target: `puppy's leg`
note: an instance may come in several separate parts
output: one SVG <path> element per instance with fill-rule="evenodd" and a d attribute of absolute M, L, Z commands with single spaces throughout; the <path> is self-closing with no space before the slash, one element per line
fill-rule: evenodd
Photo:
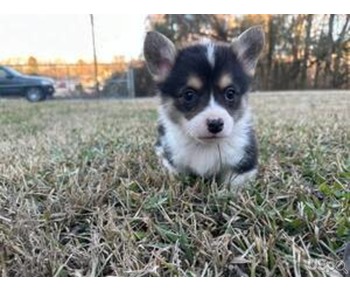
<path fill-rule="evenodd" d="M 155 151 L 158 157 L 160 164 L 162 165 L 169 176 L 170 178 L 174 178 L 177 174 L 178 176 L 178 172 L 169 159 L 171 159 L 171 157 L 169 157 L 169 153 L 166 151 L 164 149 L 163 145 L 161 145 L 160 143 L 155 147 Z"/>
<path fill-rule="evenodd" d="M 165 158 L 163 157 L 161 162 L 163 166 L 167 171 L 170 176 L 173 177 L 177 175 L 178 175 L 178 171 L 176 170 L 174 166 L 172 166 L 170 162 Z"/>
<path fill-rule="evenodd" d="M 241 174 L 239 174 L 231 172 L 227 173 L 224 178 L 224 184 L 230 187 L 230 189 L 236 190 L 241 188 L 250 181 L 254 179 L 256 177 L 257 173 L 257 169 L 256 168 L 254 169 Z"/>

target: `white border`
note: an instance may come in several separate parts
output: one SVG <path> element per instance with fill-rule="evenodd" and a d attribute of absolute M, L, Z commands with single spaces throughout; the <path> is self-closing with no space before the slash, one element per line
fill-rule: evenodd
<path fill-rule="evenodd" d="M 91 291 L 95 292 L 104 291 L 134 291 L 143 292 L 150 291 L 155 292 L 159 291 L 174 292 L 190 291 L 201 292 L 208 291 L 212 292 L 221 291 L 235 291 L 244 292 L 248 291 L 289 292 L 313 290 L 321 291 L 340 291 L 347 287 L 348 278 L 247 278 L 114 278 L 110 277 L 108 278 L 22 278 L 18 279 L 8 278 L 4 278 L 0 279 L 1 291 L 48 292 L 61 291 L 73 292 L 82 291 L 87 292 Z"/>
<path fill-rule="evenodd" d="M 350 13 L 350 2 L 345 0 L 334 0 L 330 1 L 322 0 L 233 0 L 153 0 L 54 0 L 1 0 L 1 6 L 0 13 L 26 13 L 30 14 L 41 13 L 49 14 L 50 13 L 101 13 L 124 14 L 147 13 L 212 13 L 251 14 L 305 13 L 312 13 L 316 14 L 329 13 Z"/>
<path fill-rule="evenodd" d="M 281 13 L 350 13 L 349 4 L 343 0 L 322 1 L 288 0 L 241 0 L 202 0 L 198 1 L 182 0 L 169 1 L 159 0 L 142 0 L 138 1 L 124 0 L 101 0 L 97 1 L 85 0 L 76 1 L 68 0 L 53 1 L 47 0 L 12 0 L 8 1 L 2 0 L 0 13 L 15 14 L 58 14 L 91 13 L 126 14 L 149 13 L 221 13 L 244 14 L 248 13 L 257 14 L 266 13 L 270 14 Z M 324 279 L 320 278 L 314 279 L 261 279 L 229 279 L 225 278 L 207 279 L 186 279 L 164 278 L 159 279 L 143 278 L 134 279 L 130 278 L 80 279 L 49 279 L 23 278 L 19 279 L 1 278 L 0 283 L 1 291 L 46 291 L 95 291 L 106 291 L 109 287 L 114 291 L 150 291 L 154 292 L 159 291 L 193 291 L 199 292 L 208 291 L 215 292 L 220 290 L 235 291 L 267 291 L 271 292 L 312 290 L 323 291 L 339 291 L 348 286 L 348 279 Z"/>

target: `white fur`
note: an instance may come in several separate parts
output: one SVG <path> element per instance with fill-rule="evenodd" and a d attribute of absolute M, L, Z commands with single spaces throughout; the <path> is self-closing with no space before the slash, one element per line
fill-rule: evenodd
<path fill-rule="evenodd" d="M 224 184 L 234 186 L 239 186 L 243 185 L 254 178 L 255 177 L 257 173 L 257 169 L 254 169 L 252 170 L 242 174 L 234 174 L 228 173 L 225 178 L 224 183 Z"/>
<path fill-rule="evenodd" d="M 161 146 L 156 146 L 155 148 L 157 156 L 161 159 L 161 162 L 164 167 L 168 170 L 169 174 L 174 175 L 176 175 L 178 173 L 176 169 L 172 166 L 168 160 L 164 158 L 164 148 Z"/>
<path fill-rule="evenodd" d="M 207 57 L 209 62 L 213 69 L 215 65 L 215 44 L 212 42 L 208 42 L 206 43 L 207 51 Z"/>
<path fill-rule="evenodd" d="M 234 120 L 224 108 L 215 102 L 213 95 L 210 99 L 209 105 L 200 113 L 193 118 L 189 121 L 183 121 L 183 126 L 186 132 L 192 137 L 196 139 L 204 138 L 213 136 L 213 134 L 208 131 L 207 120 L 212 120 L 221 118 L 224 122 L 224 126 L 223 130 L 216 135 L 216 137 L 223 138 L 230 136 L 234 125 Z"/>
<path fill-rule="evenodd" d="M 173 123 L 167 116 L 165 108 L 160 107 L 160 120 L 166 129 L 162 143 L 168 147 L 172 154 L 172 159 L 176 167 L 179 172 L 186 172 L 189 170 L 200 176 L 207 177 L 217 174 L 223 167 L 227 167 L 238 164 L 243 157 L 244 153 L 244 147 L 249 143 L 248 136 L 251 125 L 251 117 L 249 108 L 247 108 L 241 119 L 235 123 L 231 117 L 232 130 L 229 136 L 211 143 L 205 143 L 195 140 L 182 129 L 180 125 Z M 244 181 L 243 177 L 232 182 L 235 184 Z M 220 152 L 218 148 L 220 146 Z"/>

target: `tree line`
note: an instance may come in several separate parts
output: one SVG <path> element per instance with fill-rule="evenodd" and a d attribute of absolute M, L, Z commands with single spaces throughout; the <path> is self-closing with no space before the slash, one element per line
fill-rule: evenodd
<path fill-rule="evenodd" d="M 258 14 L 239 15 L 217 14 L 154 14 L 147 17 L 145 30 L 158 30 L 180 46 L 191 41 L 197 41 L 204 37 L 208 37 L 218 41 L 230 42 L 246 29 L 254 25 L 261 25 L 266 33 L 266 44 L 264 52 L 257 68 L 253 89 L 260 90 L 291 90 L 314 89 L 350 89 L 350 14 L 341 15 L 329 14 L 320 15 L 310 14 L 288 14 L 278 15 Z M 128 63 L 123 56 L 117 56 L 111 63 L 98 63 L 98 77 L 99 83 L 105 85 L 107 89 L 112 88 L 118 79 L 125 78 L 126 71 L 133 67 L 134 75 L 136 96 L 149 96 L 155 94 L 154 85 L 142 56 Z M 94 70 L 93 63 L 80 60 L 73 64 L 68 64 L 61 60 L 48 64 L 43 64 L 34 57 L 30 57 L 26 62 L 19 64 L 18 60 L 8 60 L 4 62 L 27 74 L 36 74 L 52 76 L 57 79 L 72 78 L 78 78 L 82 85 L 90 86 L 94 81 Z"/>
<path fill-rule="evenodd" d="M 266 45 L 264 54 L 258 66 L 255 83 L 255 87 L 260 90 L 322 89 L 350 89 L 350 15 L 337 15 L 333 14 L 323 15 L 306 14 L 288 15 L 206 15 L 193 14 L 176 15 L 149 15 L 147 25 L 149 30 L 156 30 L 164 34 L 177 44 L 181 45 L 186 42 L 198 40 L 206 36 L 219 41 L 229 42 L 249 27 L 255 25 L 261 25 L 266 33 Z"/>

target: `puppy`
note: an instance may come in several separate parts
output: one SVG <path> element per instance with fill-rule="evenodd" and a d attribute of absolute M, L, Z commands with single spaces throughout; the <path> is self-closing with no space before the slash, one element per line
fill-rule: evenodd
<path fill-rule="evenodd" d="M 156 146 L 156 152 L 163 164 L 171 174 L 192 174 L 206 178 L 215 178 L 221 183 L 228 184 L 234 186 L 240 186 L 250 179 L 254 177 L 257 171 L 258 153 L 255 135 L 251 120 L 251 114 L 248 104 L 248 94 L 258 59 L 264 47 L 264 34 L 262 28 L 257 26 L 250 28 L 229 44 L 212 42 L 207 40 L 200 43 L 195 43 L 181 49 L 176 49 L 173 43 L 163 35 L 157 32 L 148 32 L 144 42 L 144 54 L 149 70 L 153 76 L 157 86 L 161 100 L 159 112 L 158 135 Z"/>

